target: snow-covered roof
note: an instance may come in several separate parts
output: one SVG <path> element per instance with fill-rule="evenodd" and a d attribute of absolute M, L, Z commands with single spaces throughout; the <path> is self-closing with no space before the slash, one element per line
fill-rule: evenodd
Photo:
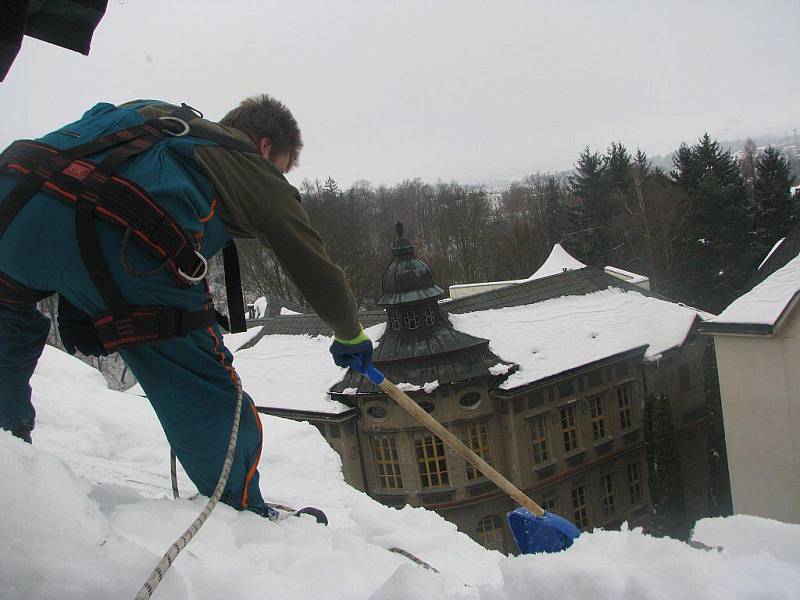
<path fill-rule="evenodd" d="M 645 359 L 655 360 L 665 351 L 680 346 L 685 340 L 696 318 L 705 314 L 684 306 L 635 292 L 612 289 L 579 296 L 567 296 L 529 305 L 450 315 L 451 321 L 456 328 L 468 334 L 489 339 L 491 350 L 505 361 L 516 363 L 521 367 L 502 384 L 502 388 L 509 389 L 530 383 L 646 345 Z"/>
<path fill-rule="evenodd" d="M 716 325 L 761 325 L 774 327 L 789 305 L 800 291 L 800 256 L 797 256 L 757 285 L 749 292 L 741 296 L 733 302 L 718 316 L 709 320 L 706 329 L 712 332 L 717 332 Z"/>
<path fill-rule="evenodd" d="M 695 524 L 693 538 L 722 551 L 704 551 L 674 539 L 645 536 L 641 529 L 585 532 L 569 550 L 551 555 L 506 556 L 483 548 L 431 510 L 407 507 L 399 510 L 382 505 L 344 482 L 339 456 L 311 424 L 262 415 L 264 438 L 260 467 L 262 493 L 271 501 L 297 506 L 316 505 L 327 513 L 331 525 L 321 528 L 309 518 L 291 518 L 275 522 L 220 504 L 165 577 L 153 598 L 208 600 L 227 597 L 243 600 L 320 598 L 346 600 L 377 598 L 477 600 L 481 598 L 528 599 L 534 589 L 546 598 L 690 598 L 725 600 L 732 598 L 794 598 L 800 586 L 800 526 L 745 515 L 703 520 Z M 0 498 L 5 518 L 0 519 L 0 589 L 4 600 L 115 598 L 132 598 L 165 549 L 185 530 L 206 503 L 178 467 L 181 499 L 172 500 L 168 463 L 169 446 L 149 403 L 108 389 L 100 374 L 75 358 L 47 346 L 31 383 L 38 417 L 32 446 L 0 430 Z M 428 571 L 387 549 L 401 546 L 434 566 L 439 572 Z"/>
<path fill-rule="evenodd" d="M 565 250 L 561 245 L 557 243 L 553 247 L 549 256 L 539 269 L 525 280 L 528 281 L 538 279 L 560 273 L 566 271 L 584 268 L 586 265 L 576 259 Z"/>
<path fill-rule="evenodd" d="M 477 293 L 486 290 L 496 289 L 526 282 L 573 270 L 583 268 L 587 266 L 574 258 L 559 244 L 554 244 L 550 254 L 540 268 L 529 277 L 522 279 L 460 284 L 448 286 L 452 296 L 464 297 L 470 295 L 466 290 L 475 290 L 471 293 Z"/>
<path fill-rule="evenodd" d="M 335 366 L 328 349 L 333 341 L 331 337 L 302 335 L 268 335 L 261 338 L 258 344 L 234 353 L 234 365 L 242 380 L 244 388 L 259 407 L 337 414 L 350 410 L 348 406 L 331 399 L 327 393 L 328 389 L 342 379 L 346 370 Z M 385 323 L 365 329 L 372 340 L 380 339 L 385 329 Z"/>

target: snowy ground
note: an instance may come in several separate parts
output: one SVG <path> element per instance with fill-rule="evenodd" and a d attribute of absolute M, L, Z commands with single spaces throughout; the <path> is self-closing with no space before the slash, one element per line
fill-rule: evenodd
<path fill-rule="evenodd" d="M 376 503 L 343 483 L 338 457 L 311 425 L 266 416 L 262 488 L 267 497 L 294 505 L 315 504 L 328 512 L 332 526 L 325 528 L 304 517 L 275 523 L 221 505 L 173 567 L 153 597 L 168 599 L 405 599 L 483 599 L 487 600 L 560 599 L 797 598 L 800 587 L 800 526 L 743 516 L 699 522 L 695 537 L 724 551 L 702 551 L 672 540 L 651 538 L 636 531 L 585 533 L 570 550 L 556 555 L 509 557 L 483 549 L 438 516 L 423 509 L 394 510 Z M 145 399 L 106 389 L 99 372 L 49 346 L 31 383 L 39 416 L 32 447 L 0 431 L 0 599 L 132 599 L 162 553 L 203 507 L 203 499 L 171 500 L 168 472 L 168 448 Z M 405 547 L 442 571 L 437 575 L 385 550 L 393 546 Z M 185 497 L 194 491 L 183 476 L 180 484 Z"/>

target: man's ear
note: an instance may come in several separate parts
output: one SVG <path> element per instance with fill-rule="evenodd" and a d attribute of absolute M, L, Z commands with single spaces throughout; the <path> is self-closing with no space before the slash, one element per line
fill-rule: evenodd
<path fill-rule="evenodd" d="M 258 145 L 258 150 L 260 155 L 265 158 L 269 158 L 271 147 L 271 141 L 267 138 L 260 138 Z"/>

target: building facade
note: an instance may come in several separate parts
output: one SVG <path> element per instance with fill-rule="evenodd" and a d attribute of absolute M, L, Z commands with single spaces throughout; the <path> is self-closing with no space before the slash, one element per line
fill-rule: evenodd
<path fill-rule="evenodd" d="M 646 395 L 664 392 L 670 398 L 680 443 L 686 497 L 693 515 L 704 517 L 708 501 L 708 469 L 703 459 L 705 452 L 702 367 L 703 344 L 696 343 L 696 314 L 685 314 L 676 343 L 654 357 L 647 355 L 648 344 L 624 342 L 613 350 L 542 377 L 531 376 L 517 385 L 511 376 L 531 369 L 494 350 L 494 340 L 461 331 L 451 323 L 456 315 L 520 307 L 530 311 L 554 299 L 594 294 L 631 293 L 642 301 L 664 302 L 648 292 L 592 267 L 578 268 L 456 300 L 441 302 L 443 294 L 425 263 L 415 257 L 412 245 L 401 235 L 392 248 L 393 257 L 383 276 L 382 312 L 362 314 L 365 327 L 385 320 L 386 329 L 375 352 L 375 365 L 473 450 L 546 509 L 570 519 L 583 529 L 646 525 L 651 511 L 643 444 L 642 419 Z M 312 422 L 341 457 L 346 481 L 388 506 L 423 506 L 436 511 L 484 546 L 508 553 L 517 551 L 504 517 L 516 505 L 464 460 L 394 404 L 381 390 L 351 371 L 329 390 L 330 396 L 350 409 L 335 415 L 300 413 L 260 407 L 262 411 Z M 293 316 L 297 333 L 326 334 L 324 324 Z M 266 319 L 261 336 L 287 332 L 285 323 Z M 529 339 L 537 339 L 535 327 Z M 648 339 L 641 332 L 635 339 Z"/>
<path fill-rule="evenodd" d="M 796 434 L 800 426 L 800 345 L 800 227 L 796 227 L 766 260 L 749 284 L 750 289 L 715 318 L 703 325 L 703 332 L 713 336 L 716 348 L 731 488 L 734 512 L 754 515 L 800 524 L 800 445 Z"/>

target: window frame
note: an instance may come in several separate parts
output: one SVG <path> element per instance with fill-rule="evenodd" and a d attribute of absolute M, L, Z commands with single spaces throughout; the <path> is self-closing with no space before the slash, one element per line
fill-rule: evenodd
<path fill-rule="evenodd" d="M 602 494 L 601 505 L 604 518 L 607 519 L 614 515 L 616 511 L 614 483 L 614 473 L 608 473 L 600 477 L 600 486 Z"/>
<path fill-rule="evenodd" d="M 533 463 L 535 467 L 541 465 L 548 464 L 551 460 L 551 453 L 549 448 L 547 423 L 550 416 L 545 414 L 529 419 L 529 423 L 531 430 L 531 438 L 533 457 Z M 541 460 L 537 460 L 537 453 L 538 453 Z"/>
<path fill-rule="evenodd" d="M 605 392 L 591 396 L 588 400 L 589 404 L 589 411 L 593 438 L 595 442 L 601 441 L 607 437 L 608 433 L 605 424 L 605 414 L 604 410 L 605 396 Z"/>
<path fill-rule="evenodd" d="M 565 453 L 570 453 L 580 448 L 580 442 L 577 423 L 577 408 L 575 403 L 559 407 L 559 413 L 562 437 L 562 441 Z"/>
<path fill-rule="evenodd" d="M 587 488 L 585 483 L 580 484 L 572 487 L 571 492 L 574 522 L 580 530 L 585 531 L 589 526 L 589 520 Z"/>
<path fill-rule="evenodd" d="M 415 310 L 406 310 L 403 314 L 403 322 L 408 330 L 415 330 L 419 328 L 420 324 L 419 316 Z"/>
<path fill-rule="evenodd" d="M 421 433 L 414 436 L 414 455 L 420 480 L 420 487 L 424 489 L 445 486 L 449 486 L 449 467 L 444 443 L 439 437 L 432 433 Z"/>
<path fill-rule="evenodd" d="M 492 465 L 492 454 L 488 420 L 482 420 L 469 423 L 465 426 L 462 439 L 465 445 L 486 462 L 487 464 Z M 484 476 L 468 461 L 466 461 L 466 475 L 467 481 L 474 481 Z"/>
<path fill-rule="evenodd" d="M 497 515 L 492 514 L 485 516 L 481 519 L 476 527 L 476 534 L 481 543 L 485 548 L 504 551 L 505 536 L 504 535 L 503 520 Z"/>
<path fill-rule="evenodd" d="M 393 434 L 375 434 L 370 436 L 371 446 L 375 467 L 376 481 L 379 487 L 383 489 L 404 489 L 401 464 L 397 447 L 397 436 Z M 389 485 L 390 481 L 396 485 Z M 381 444 L 382 440 L 387 443 Z M 390 469 L 386 468 L 389 465 Z"/>
<path fill-rule="evenodd" d="M 616 389 L 620 430 L 624 431 L 631 428 L 633 425 L 632 414 L 632 387 L 629 385 L 623 385 Z"/>

